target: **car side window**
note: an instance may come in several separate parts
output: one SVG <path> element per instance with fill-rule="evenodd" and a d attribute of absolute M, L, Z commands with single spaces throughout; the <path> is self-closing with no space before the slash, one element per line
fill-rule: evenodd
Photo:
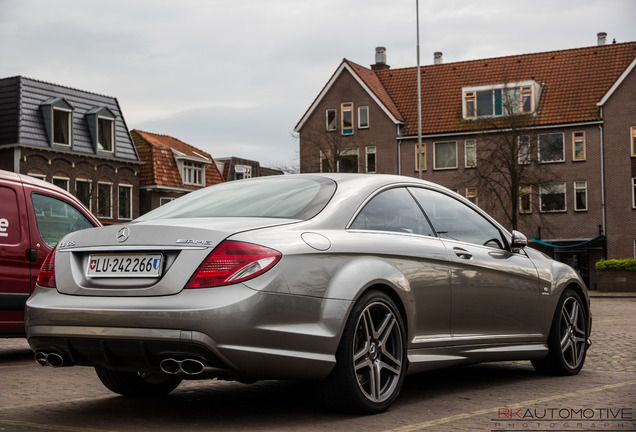
<path fill-rule="evenodd" d="M 505 248 L 506 243 L 499 229 L 477 212 L 464 203 L 448 195 L 432 190 L 421 188 L 408 188 L 424 210 L 439 237 L 501 249 Z"/>
<path fill-rule="evenodd" d="M 416 203 L 410 193 L 404 188 L 394 188 L 381 192 L 370 200 L 356 217 L 350 227 L 352 229 L 357 229 L 398 232 L 434 236 L 433 231 L 422 211 Z"/>
<path fill-rule="evenodd" d="M 83 229 L 90 228 L 94 226 L 79 210 L 67 202 L 50 196 L 34 193 L 32 195 L 32 202 L 36 220 L 37 228 L 41 238 L 47 246 L 52 247 L 56 245 L 59 240 L 67 234 Z"/>

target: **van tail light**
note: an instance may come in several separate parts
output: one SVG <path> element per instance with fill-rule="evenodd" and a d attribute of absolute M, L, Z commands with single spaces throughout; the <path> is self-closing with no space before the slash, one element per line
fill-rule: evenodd
<path fill-rule="evenodd" d="M 47 256 L 39 272 L 37 280 L 37 284 L 42 287 L 54 288 L 56 287 L 55 276 L 55 255 L 57 244 Z"/>
<path fill-rule="evenodd" d="M 273 267 L 283 257 L 280 252 L 266 247 L 244 242 L 224 241 L 211 253 L 193 275 L 185 288 L 203 288 L 227 285 L 246 281 L 264 273 Z"/>

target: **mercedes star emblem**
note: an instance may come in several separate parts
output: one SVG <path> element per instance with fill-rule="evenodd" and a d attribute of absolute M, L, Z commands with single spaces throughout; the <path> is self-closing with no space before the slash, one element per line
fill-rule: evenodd
<path fill-rule="evenodd" d="M 122 227 L 118 232 L 116 237 L 118 242 L 120 242 L 120 243 L 125 241 L 129 238 L 130 234 L 130 231 L 128 227 Z"/>

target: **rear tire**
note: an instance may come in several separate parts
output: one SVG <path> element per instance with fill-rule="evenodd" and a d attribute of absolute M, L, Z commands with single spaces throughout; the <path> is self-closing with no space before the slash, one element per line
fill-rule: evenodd
<path fill-rule="evenodd" d="M 112 392 L 126 396 L 141 397 L 163 396 L 171 392 L 183 381 L 179 378 L 161 374 L 115 371 L 101 367 L 95 367 L 97 375 L 102 383 Z"/>
<path fill-rule="evenodd" d="M 548 340 L 549 353 L 543 360 L 532 360 L 533 366 L 537 372 L 546 374 L 559 375 L 577 375 L 583 366 L 586 356 L 588 332 L 588 319 L 586 310 L 580 296 L 574 291 L 566 288 L 559 301 L 554 315 Z"/>
<path fill-rule="evenodd" d="M 398 398 L 404 380 L 407 364 L 404 323 L 398 309 L 390 296 L 378 291 L 370 291 L 362 296 L 355 305 L 346 324 L 340 344 L 336 353 L 336 365 L 327 379 L 323 382 L 320 390 L 323 401 L 337 409 L 367 414 L 375 414 L 386 410 Z"/>

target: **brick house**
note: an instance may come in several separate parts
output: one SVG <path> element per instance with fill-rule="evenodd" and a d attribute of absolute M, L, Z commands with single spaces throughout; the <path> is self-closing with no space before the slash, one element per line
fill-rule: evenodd
<path fill-rule="evenodd" d="M 146 162 L 141 169 L 140 182 L 140 213 L 143 214 L 168 202 L 195 190 L 223 182 L 221 175 L 212 157 L 208 153 L 170 136 L 146 132 L 138 130 L 132 130 L 131 135 L 141 160 Z"/>
<path fill-rule="evenodd" d="M 103 224 L 119 223 L 132 220 L 139 215 L 138 203 L 140 162 L 118 102 L 115 98 L 31 79 L 20 76 L 0 79 L 0 169 L 33 176 L 52 183 L 72 193 L 90 209 Z"/>
<path fill-rule="evenodd" d="M 224 181 L 238 180 L 247 178 L 268 176 L 277 175 L 284 175 L 283 171 L 271 168 L 267 168 L 260 165 L 260 162 L 236 157 L 225 157 L 223 158 L 214 158 L 215 162 L 219 170 L 222 174 Z"/>
<path fill-rule="evenodd" d="M 514 144 L 518 164 L 533 164 L 541 170 L 543 180 L 531 186 L 520 184 L 518 202 L 511 204 L 518 229 L 535 240 L 531 245 L 576 268 L 593 289 L 595 281 L 594 263 L 601 258 L 623 258 L 636 256 L 636 149 L 636 42 L 605 45 L 600 39 L 598 46 L 444 64 L 438 52 L 433 65 L 421 66 L 422 123 L 421 153 L 418 159 L 417 67 L 392 69 L 387 65 L 385 48 L 376 49 L 376 62 L 370 69 L 344 59 L 295 127 L 300 137 L 300 172 L 340 171 L 396 174 L 418 177 L 432 181 L 453 189 L 487 210 L 506 227 L 511 227 L 505 208 L 479 187 L 480 170 L 485 164 L 483 156 L 493 149 L 495 137 L 511 133 L 513 120 L 522 119 Z"/>

